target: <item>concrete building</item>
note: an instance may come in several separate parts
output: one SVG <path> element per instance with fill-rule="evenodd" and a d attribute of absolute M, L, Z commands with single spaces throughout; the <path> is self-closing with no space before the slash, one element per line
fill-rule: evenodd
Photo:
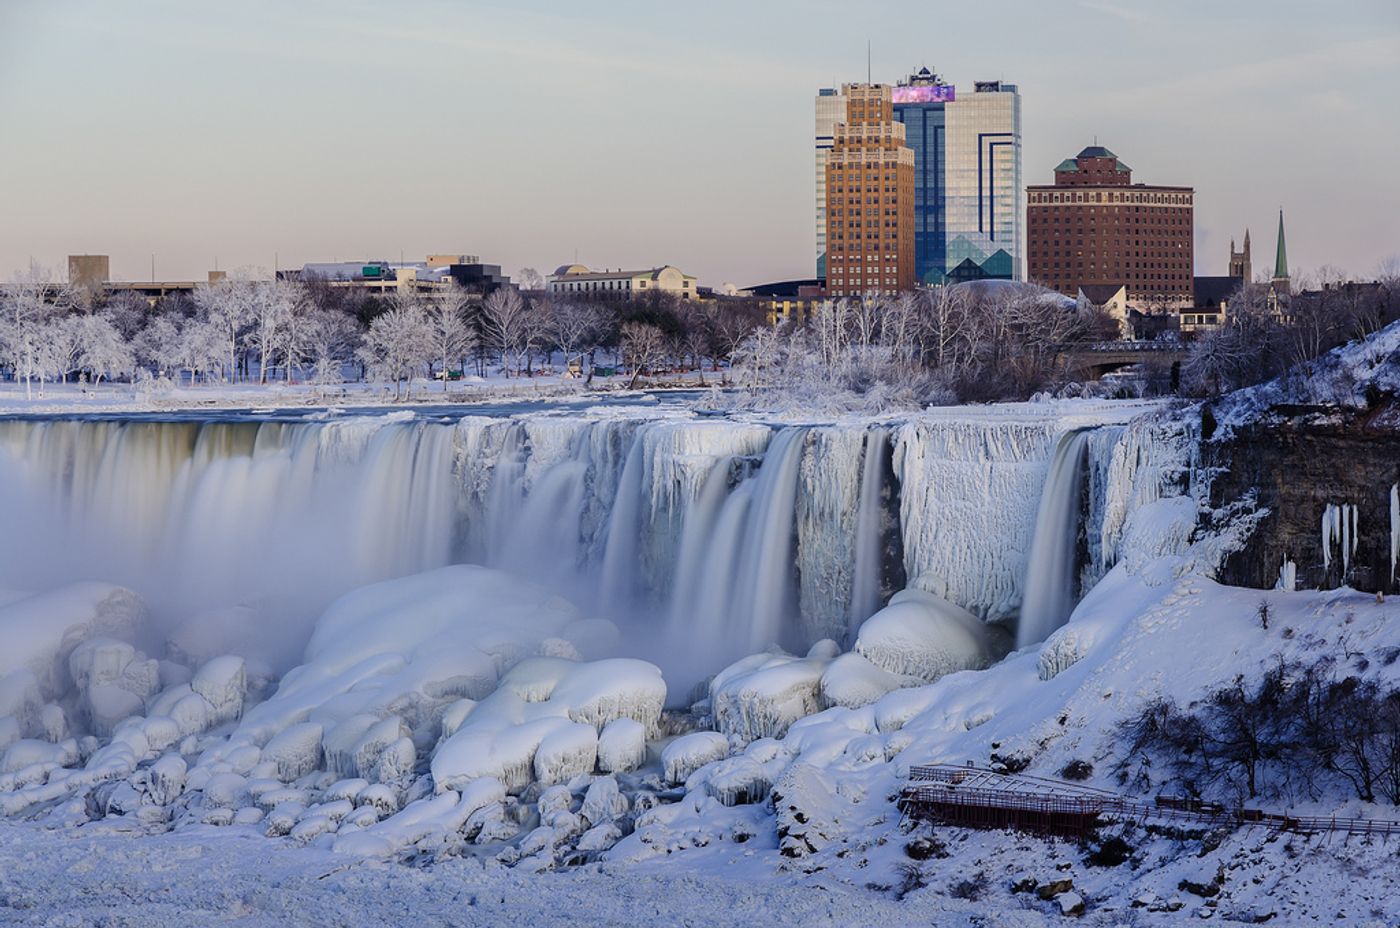
<path fill-rule="evenodd" d="M 1071 297 L 1086 285 L 1125 285 L 1130 304 L 1150 314 L 1191 308 L 1193 300 L 1193 223 L 1194 191 L 1192 187 L 1133 184 L 1131 169 L 1109 150 L 1095 144 L 1057 165 L 1054 184 L 1028 187 L 1028 257 L 1030 278 Z"/>
<path fill-rule="evenodd" d="M 119 293 L 132 293 L 142 297 L 152 304 L 165 297 L 177 294 L 190 294 L 198 287 L 222 279 L 226 274 L 221 271 L 209 271 L 206 281 L 156 281 L 116 281 L 111 279 L 109 255 L 68 255 L 67 262 L 69 283 L 84 299 L 93 300 L 103 296 Z"/>
<path fill-rule="evenodd" d="M 624 300 L 657 292 L 683 299 L 698 299 L 697 279 L 669 265 L 643 270 L 609 270 L 595 271 L 579 264 L 560 266 L 547 280 L 547 291 L 552 296 L 578 297 L 609 300 Z"/>
<path fill-rule="evenodd" d="M 972 92 L 959 96 L 955 87 L 924 67 L 893 88 L 893 117 L 906 126 L 906 144 L 915 152 L 914 221 L 916 278 L 924 286 L 984 279 L 1024 279 L 1021 108 L 1017 85 L 996 81 L 974 81 Z"/>
<path fill-rule="evenodd" d="M 392 262 L 373 260 L 308 263 L 301 268 L 278 272 L 279 279 L 304 280 L 318 279 L 334 287 L 351 288 L 386 297 L 407 290 L 428 294 L 436 293 L 456 283 L 477 296 L 484 297 L 500 287 L 510 285 L 510 279 L 502 274 L 500 266 L 485 264 L 475 255 L 449 255 L 435 254 L 420 262 Z"/>
<path fill-rule="evenodd" d="M 891 86 L 878 84 L 845 84 L 841 92 L 846 101 L 846 120 L 833 125 L 832 146 L 826 157 L 827 291 L 833 296 L 894 293 L 913 289 L 915 282 L 914 251 L 914 153 L 905 143 L 905 126 L 894 119 Z"/>

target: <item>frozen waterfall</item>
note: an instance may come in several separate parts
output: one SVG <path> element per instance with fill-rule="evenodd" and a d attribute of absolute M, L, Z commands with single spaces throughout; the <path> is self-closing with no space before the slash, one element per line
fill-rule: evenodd
<path fill-rule="evenodd" d="M 908 581 L 990 620 L 1009 620 L 1023 604 L 1023 640 L 1039 640 L 1069 614 L 1077 587 L 1088 587 L 1115 557 L 1124 502 L 1154 492 L 1152 436 L 1121 424 L 1144 410 L 1131 404 L 1024 404 L 1020 406 L 931 410 L 903 421 L 784 426 L 639 409 L 431 419 L 406 413 L 287 421 L 112 419 L 9 420 L 0 424 L 0 588 L 37 589 L 88 577 L 129 585 L 151 603 L 164 632 L 204 612 L 249 616 L 284 655 L 295 654 L 319 609 L 352 588 L 453 563 L 486 564 L 524 576 L 623 626 L 632 652 L 674 654 L 701 670 L 774 645 L 797 651 L 824 637 L 850 641 L 855 629 Z M 1087 496 L 1088 558 L 1077 542 L 1081 495 Z"/>
<path fill-rule="evenodd" d="M 1076 601 L 1075 585 L 1084 469 L 1090 436 L 1087 431 L 1077 430 L 1063 435 L 1057 443 L 1039 500 L 1034 535 L 1029 554 L 1022 605 L 1017 627 L 1017 647 L 1022 648 L 1042 641 L 1067 621 Z"/>

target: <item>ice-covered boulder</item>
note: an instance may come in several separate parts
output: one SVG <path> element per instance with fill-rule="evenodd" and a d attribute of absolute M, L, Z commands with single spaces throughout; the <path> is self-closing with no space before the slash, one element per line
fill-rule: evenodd
<path fill-rule="evenodd" d="M 890 692 L 901 688 L 921 685 L 923 681 L 913 677 L 890 673 L 873 664 L 860 653 L 849 652 L 838 657 L 823 671 L 820 683 L 821 702 L 824 707 L 839 706 L 849 708 L 858 708 L 873 703 Z"/>
<path fill-rule="evenodd" d="M 245 660 L 239 656 L 225 655 L 207 661 L 193 676 L 190 685 L 193 692 L 204 698 L 211 708 L 209 724 L 215 725 L 238 718 L 242 711 L 243 702 L 247 687 L 247 674 Z"/>
<path fill-rule="evenodd" d="M 501 781 L 509 791 L 518 791 L 530 783 L 534 775 L 535 755 L 542 741 L 557 730 L 573 725 L 565 718 L 546 715 L 514 723 L 476 719 L 465 726 L 440 746 L 431 763 L 434 782 L 438 791 L 460 788 L 480 778 L 489 777 Z"/>
<path fill-rule="evenodd" d="M 567 725 L 560 725 L 541 740 L 533 761 L 535 780 L 542 784 L 563 783 L 579 775 L 592 772 L 596 762 L 598 738 L 594 726 L 578 723 L 571 723 Z"/>
<path fill-rule="evenodd" d="M 405 736 L 397 739 L 385 747 L 380 753 L 374 766 L 374 777 L 380 784 L 401 783 L 413 775 L 417 761 L 417 751 L 412 739 Z"/>
<path fill-rule="evenodd" d="M 184 788 L 187 766 L 183 758 L 176 754 L 167 754 L 158 759 L 148 770 L 148 792 L 155 805 L 168 805 L 178 798 Z"/>
<path fill-rule="evenodd" d="M 666 745 L 661 754 L 665 781 L 674 784 L 682 784 L 697 770 L 705 765 L 725 758 L 729 752 L 729 741 L 724 735 L 717 732 L 700 731 L 682 735 Z"/>
<path fill-rule="evenodd" d="M 628 800 L 620 791 L 616 780 L 610 776 L 596 778 L 590 785 L 585 794 L 579 815 L 591 826 L 615 820 L 626 814 L 628 810 Z"/>
<path fill-rule="evenodd" d="M 818 657 L 796 658 L 785 655 L 763 655 L 767 659 L 757 662 L 745 659 L 717 674 L 711 684 L 710 696 L 716 727 L 722 732 L 745 742 L 767 737 L 781 737 L 793 722 L 820 710 L 820 683 L 829 661 Z"/>
<path fill-rule="evenodd" d="M 766 798 L 772 785 L 770 778 L 764 767 L 751 757 L 741 755 L 718 762 L 705 780 L 705 790 L 723 805 L 730 806 L 759 802 Z"/>
<path fill-rule="evenodd" d="M 140 696 L 114 684 L 105 683 L 92 686 L 86 695 L 87 709 L 93 733 L 102 738 L 110 737 L 117 723 L 131 717 L 140 715 L 144 709 L 144 701 Z"/>
<path fill-rule="evenodd" d="M 458 565 L 359 588 L 334 601 L 317 621 L 301 664 L 286 674 L 272 696 L 247 711 L 238 730 L 260 743 L 292 724 L 316 720 L 329 733 L 354 716 L 399 717 L 408 729 L 398 736 L 410 736 L 419 752 L 431 751 L 439 735 L 442 716 L 448 705 L 462 699 L 481 700 L 495 689 L 499 675 L 546 638 L 557 636 L 576 617 L 573 607 L 540 588 L 511 575 L 481 567 Z M 325 746 L 337 773 L 368 774 L 368 769 L 346 770 L 341 734 L 330 734 L 338 743 Z"/>
<path fill-rule="evenodd" d="M 955 671 L 984 668 L 993 657 L 990 640 L 985 624 L 969 612 L 931 593 L 911 588 L 894 595 L 887 606 L 861 625 L 855 647 L 856 652 L 887 673 L 915 678 L 928 684 Z"/>
<path fill-rule="evenodd" d="M 646 727 L 631 718 L 618 718 L 605 725 L 598 739 L 598 768 L 605 773 L 625 773 L 636 769 L 645 763 L 647 752 Z"/>
<path fill-rule="evenodd" d="M 473 707 L 458 729 L 438 746 L 430 767 L 438 790 L 455 788 L 479 777 L 490 776 L 502 782 L 511 792 L 524 788 L 536 774 L 563 778 L 592 771 L 598 750 L 597 731 L 620 719 L 633 720 L 645 732 L 656 728 L 665 699 L 665 685 L 658 668 L 641 660 L 619 659 L 578 663 L 554 658 L 532 658 L 504 676 L 501 687 Z M 536 765 L 536 754 L 544 746 L 546 756 Z M 582 728 L 592 729 L 585 738 Z"/>
<path fill-rule="evenodd" d="M 261 752 L 262 758 L 276 764 L 278 777 L 285 782 L 291 782 L 319 768 L 322 760 L 322 725 L 312 722 L 306 722 L 288 727 L 270 740 Z"/>
<path fill-rule="evenodd" d="M 666 698 L 667 690 L 660 668 L 645 661 L 626 658 L 613 658 L 577 664 L 559 683 L 550 696 L 551 701 L 565 705 L 570 718 L 600 730 L 615 719 L 627 718 L 641 723 L 650 735 L 655 733 Z"/>

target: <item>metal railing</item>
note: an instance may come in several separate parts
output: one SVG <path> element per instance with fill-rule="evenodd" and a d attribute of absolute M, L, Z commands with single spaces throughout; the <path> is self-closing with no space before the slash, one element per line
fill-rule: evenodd
<path fill-rule="evenodd" d="M 911 767 L 909 784 L 902 792 L 898 803 L 903 814 L 917 818 L 933 818 L 974 827 L 1008 827 L 1059 833 L 1081 833 L 1099 825 L 1104 818 L 1145 823 L 1150 821 L 1186 823 L 1199 826 L 1264 827 L 1272 831 L 1306 834 L 1387 835 L 1400 834 L 1400 821 L 1294 815 L 1178 797 L 1159 796 L 1150 801 L 1132 799 L 1104 790 L 1042 777 L 1005 773 L 979 767 L 936 764 Z"/>

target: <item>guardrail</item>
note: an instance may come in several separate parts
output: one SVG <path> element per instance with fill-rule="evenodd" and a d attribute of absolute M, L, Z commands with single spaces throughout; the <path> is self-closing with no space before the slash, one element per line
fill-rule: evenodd
<path fill-rule="evenodd" d="M 903 789 L 898 804 L 904 816 L 939 820 L 969 827 L 1004 828 L 1079 836 L 1103 824 L 1103 820 L 1182 822 L 1203 826 L 1264 827 L 1272 831 L 1306 834 L 1389 835 L 1400 834 L 1400 821 L 1349 818 L 1300 816 L 1179 797 L 1159 796 L 1149 801 L 1132 799 L 1104 790 L 1058 780 L 967 766 L 939 764 L 912 766 L 910 774 L 911 783 Z"/>

